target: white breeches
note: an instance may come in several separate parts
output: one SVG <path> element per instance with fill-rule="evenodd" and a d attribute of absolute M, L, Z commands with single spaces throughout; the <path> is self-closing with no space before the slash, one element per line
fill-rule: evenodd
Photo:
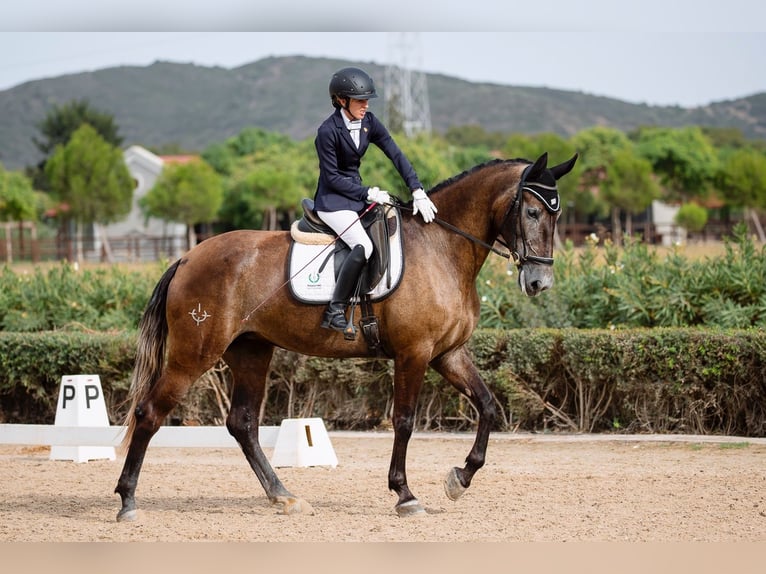
<path fill-rule="evenodd" d="M 369 259 L 373 251 L 373 245 L 371 240 L 360 221 L 359 216 L 356 212 L 349 210 L 342 210 L 331 212 L 317 211 L 317 215 L 330 227 L 334 230 L 345 243 L 352 249 L 357 245 L 362 245 L 364 249 L 365 258 Z"/>

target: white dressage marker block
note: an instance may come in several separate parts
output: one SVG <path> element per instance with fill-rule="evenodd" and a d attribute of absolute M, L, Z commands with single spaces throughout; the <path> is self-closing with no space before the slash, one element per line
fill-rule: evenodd
<path fill-rule="evenodd" d="M 55 426 L 77 427 L 110 427 L 99 375 L 75 375 L 62 377 L 55 420 Z M 114 446 L 72 446 L 52 445 L 49 459 L 54 460 L 71 460 L 77 462 L 86 462 L 90 460 L 104 459 L 115 460 L 116 455 Z"/>
<path fill-rule="evenodd" d="M 271 460 L 272 465 L 276 467 L 294 467 L 327 466 L 336 467 L 338 463 L 336 455 L 323 422 L 321 418 L 282 419 Z"/>

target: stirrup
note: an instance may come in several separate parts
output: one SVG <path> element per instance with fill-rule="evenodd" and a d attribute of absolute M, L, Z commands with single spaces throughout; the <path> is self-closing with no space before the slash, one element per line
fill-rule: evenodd
<path fill-rule="evenodd" d="M 344 339 L 349 341 L 353 341 L 356 339 L 357 331 L 353 323 L 354 322 L 349 321 L 343 331 Z"/>

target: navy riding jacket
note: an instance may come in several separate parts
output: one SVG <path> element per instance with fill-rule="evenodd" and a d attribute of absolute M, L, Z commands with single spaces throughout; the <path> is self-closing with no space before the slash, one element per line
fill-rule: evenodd
<path fill-rule="evenodd" d="M 341 110 L 337 109 L 318 128 L 315 143 L 319 161 L 319 176 L 315 198 L 315 208 L 319 211 L 328 211 L 351 210 L 360 213 L 366 206 L 366 200 L 369 186 L 363 185 L 359 170 L 361 161 L 370 143 L 377 145 L 392 162 L 411 192 L 422 187 L 415 170 L 382 123 L 368 110 L 361 121 L 360 144 L 357 148 L 341 116 Z"/>

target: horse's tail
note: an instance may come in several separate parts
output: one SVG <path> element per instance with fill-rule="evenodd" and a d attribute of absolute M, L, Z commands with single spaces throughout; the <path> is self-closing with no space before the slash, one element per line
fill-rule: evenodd
<path fill-rule="evenodd" d="M 155 287 L 140 322 L 135 366 L 132 375 L 128 399 L 130 405 L 125 422 L 127 429 L 122 444 L 122 448 L 128 447 L 136 425 L 135 411 L 137 406 L 147 395 L 160 376 L 164 365 L 166 342 L 168 331 L 166 312 L 167 295 L 169 285 L 175 274 L 180 263 L 179 259 L 167 269 Z"/>

